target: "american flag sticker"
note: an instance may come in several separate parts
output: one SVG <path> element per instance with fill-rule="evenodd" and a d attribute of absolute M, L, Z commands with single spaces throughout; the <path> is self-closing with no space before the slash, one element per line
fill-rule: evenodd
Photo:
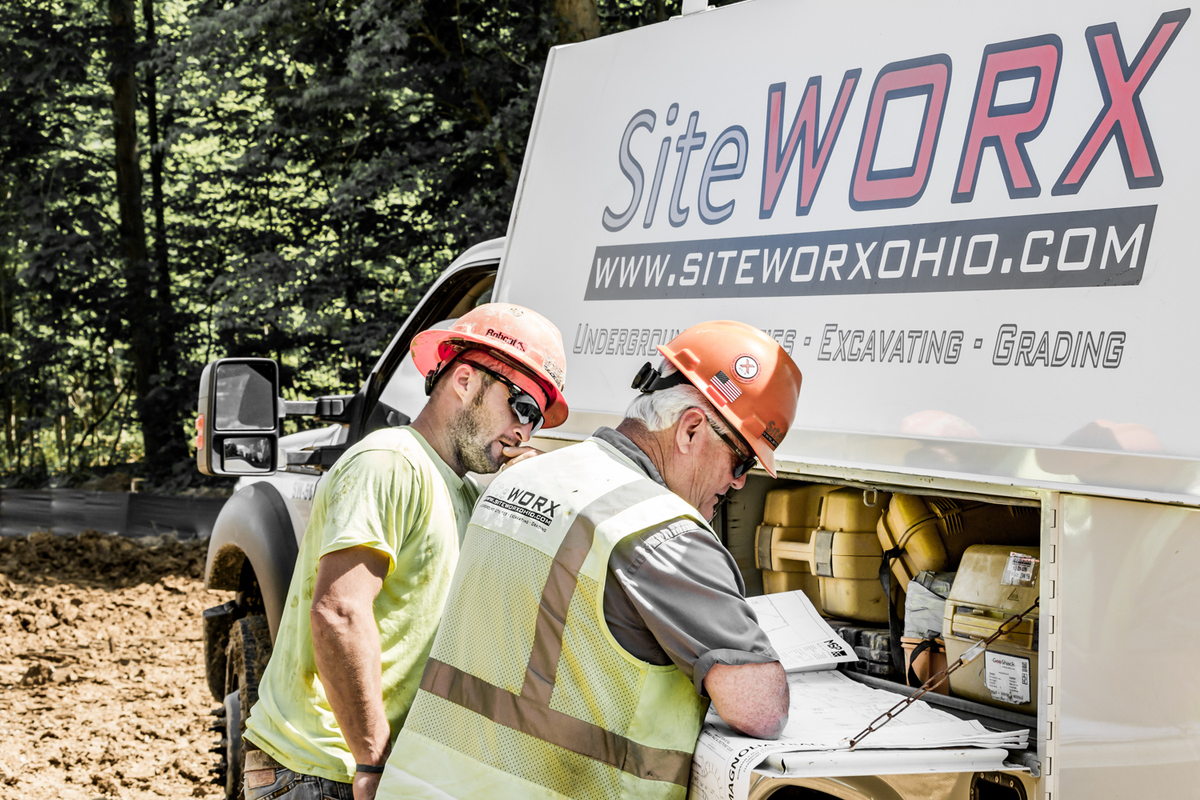
<path fill-rule="evenodd" d="M 740 390 L 723 371 L 718 371 L 710 380 L 710 384 L 728 400 L 732 402 L 742 395 Z"/>

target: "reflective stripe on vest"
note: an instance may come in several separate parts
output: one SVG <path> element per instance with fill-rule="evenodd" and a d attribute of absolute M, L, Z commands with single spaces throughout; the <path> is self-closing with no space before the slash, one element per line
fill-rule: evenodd
<path fill-rule="evenodd" d="M 509 692 L 435 659 L 429 659 L 421 685 L 423 690 L 482 715 L 491 721 L 593 759 L 643 779 L 665 781 L 687 787 L 693 754 L 689 752 L 659 749 L 645 746 L 575 717 L 550 708 L 548 704 Z"/>

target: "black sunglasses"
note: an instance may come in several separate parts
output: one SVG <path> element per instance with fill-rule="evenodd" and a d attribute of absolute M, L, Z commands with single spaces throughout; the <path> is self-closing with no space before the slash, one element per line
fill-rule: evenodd
<path fill-rule="evenodd" d="M 485 372 L 507 387 L 509 392 L 508 402 L 513 412 L 521 425 L 532 424 L 531 436 L 537 433 L 544 424 L 544 416 L 540 407 L 536 400 L 527 392 L 502 375 L 490 370 L 471 363 L 475 368 Z"/>
<path fill-rule="evenodd" d="M 743 455 L 741 449 L 730 436 L 725 433 L 706 415 L 706 420 L 713 430 L 736 456 L 738 460 L 733 467 L 732 473 L 735 480 L 740 478 L 750 471 L 757 463 L 757 457 L 752 453 L 748 457 Z"/>

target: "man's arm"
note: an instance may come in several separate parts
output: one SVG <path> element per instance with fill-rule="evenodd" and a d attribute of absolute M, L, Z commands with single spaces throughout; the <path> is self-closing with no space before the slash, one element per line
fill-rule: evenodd
<path fill-rule="evenodd" d="M 656 532 L 630 535 L 613 550 L 604 603 L 606 621 L 616 640 L 637 657 L 655 664 L 675 663 L 693 682 L 697 693 L 709 696 L 721 718 L 744 734 L 760 738 L 777 738 L 786 724 L 789 710 L 789 694 L 784 670 L 746 599 L 736 564 L 729 552 L 710 534 L 683 519 Z"/>
<path fill-rule="evenodd" d="M 710 667 L 704 679 L 704 686 L 717 712 L 725 722 L 746 735 L 764 739 L 778 739 L 788 721 L 790 696 L 784 669 L 778 661 L 734 666 L 717 663 Z"/>
<path fill-rule="evenodd" d="M 315 659 L 324 690 L 346 741 L 357 763 L 379 765 L 384 763 L 389 750 L 390 732 L 382 699 L 380 642 L 373 611 L 373 603 L 380 590 L 389 565 L 387 556 L 368 547 L 356 546 L 325 554 L 319 562 L 310 615 Z M 372 798 L 380 776 L 376 774 L 359 773 L 354 777 L 355 798 Z"/>

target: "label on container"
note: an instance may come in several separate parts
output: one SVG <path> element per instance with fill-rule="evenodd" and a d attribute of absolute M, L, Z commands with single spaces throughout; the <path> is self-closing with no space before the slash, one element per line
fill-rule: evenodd
<path fill-rule="evenodd" d="M 1037 569 L 1039 561 L 1036 557 L 1016 552 L 1011 552 L 1001 579 L 1001 585 L 1032 587 L 1036 585 Z"/>
<path fill-rule="evenodd" d="M 1031 699 L 1031 678 L 1030 659 L 990 651 L 986 653 L 984 673 L 986 685 L 993 698 L 998 701 L 1018 705 L 1028 704 Z"/>

